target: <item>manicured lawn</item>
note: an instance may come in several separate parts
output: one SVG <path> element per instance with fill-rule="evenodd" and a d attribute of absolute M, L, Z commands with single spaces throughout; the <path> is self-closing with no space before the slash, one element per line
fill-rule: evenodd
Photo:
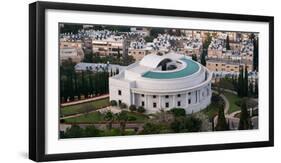
<path fill-rule="evenodd" d="M 94 110 L 108 106 L 110 104 L 109 102 L 109 98 L 106 98 L 102 99 L 85 103 L 69 106 L 63 107 L 61 109 L 61 116 L 74 115 L 72 114 L 83 113 L 89 111 Z"/>
<path fill-rule="evenodd" d="M 143 122 L 148 119 L 148 116 L 143 114 L 131 112 L 127 112 L 127 115 L 130 116 L 134 117 L 137 119 L 132 122 Z"/>
<path fill-rule="evenodd" d="M 210 104 L 206 109 L 202 110 L 202 114 L 203 113 L 209 117 L 209 119 L 213 118 L 216 114 L 217 116 L 218 110 L 219 110 L 217 105 L 213 104 Z"/>
<path fill-rule="evenodd" d="M 225 92 L 224 94 L 228 100 L 229 102 L 229 109 L 228 113 L 230 113 L 240 110 L 240 107 L 235 104 L 236 101 L 241 101 L 241 98 L 236 95 L 231 93 Z"/>
<path fill-rule="evenodd" d="M 93 112 L 88 114 L 87 114 L 79 116 L 79 117 L 68 118 L 66 119 L 65 120 L 66 123 L 96 123 L 102 121 L 104 121 L 104 115 L 98 112 Z"/>
<path fill-rule="evenodd" d="M 240 110 L 240 107 L 235 104 L 236 101 L 240 101 L 242 99 L 236 95 L 231 93 L 225 92 L 224 94 L 228 100 L 229 102 L 229 109 L 228 113 L 230 113 Z M 218 112 L 218 106 L 214 104 L 210 104 L 207 108 L 201 111 L 201 112 L 205 114 L 210 118 L 211 118 L 217 114 Z"/>
<path fill-rule="evenodd" d="M 213 93 L 213 98 L 212 96 L 211 104 L 206 108 L 201 111 L 203 114 L 207 115 L 209 119 L 211 119 L 218 114 L 219 108 L 219 103 L 224 103 L 224 101 L 220 96 L 219 97 L 217 93 Z"/>
<path fill-rule="evenodd" d="M 97 122 L 105 121 L 104 119 L 104 115 L 98 112 L 93 112 L 91 113 L 85 114 L 77 117 L 69 118 L 65 119 L 65 122 L 68 123 L 99 123 Z M 130 117 L 135 117 L 135 120 L 128 122 L 143 122 L 148 119 L 148 116 L 142 114 L 131 112 L 127 112 L 127 115 Z"/>

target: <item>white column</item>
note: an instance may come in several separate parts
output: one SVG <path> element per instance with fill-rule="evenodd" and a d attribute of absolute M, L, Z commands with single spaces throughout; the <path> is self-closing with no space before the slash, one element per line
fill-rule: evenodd
<path fill-rule="evenodd" d="M 158 105 L 161 110 L 161 105 L 162 107 L 161 102 L 162 102 L 161 95 L 158 96 L 159 100 L 158 98 L 159 102 L 159 105 Z"/>
<path fill-rule="evenodd" d="M 189 95 L 188 97 L 188 92 L 186 92 L 186 98 L 185 103 L 186 101 L 186 107 L 188 107 L 188 101 Z"/>
<path fill-rule="evenodd" d="M 148 95 L 145 94 L 145 109 L 149 108 L 148 107 Z"/>
<path fill-rule="evenodd" d="M 175 102 L 175 96 L 177 95 L 173 95 L 173 106 L 171 107 L 176 107 Z"/>
<path fill-rule="evenodd" d="M 132 92 L 132 105 L 135 105 L 135 94 L 136 93 Z"/>
<path fill-rule="evenodd" d="M 201 99 L 201 90 L 198 90 L 198 103 L 200 103 Z"/>
<path fill-rule="evenodd" d="M 197 101 L 195 102 L 199 103 L 199 91 L 198 90 L 196 91 Z"/>
<path fill-rule="evenodd" d="M 196 104 L 198 101 L 198 94 L 196 89 L 195 94 L 195 98 L 196 102 L 195 100 Z"/>

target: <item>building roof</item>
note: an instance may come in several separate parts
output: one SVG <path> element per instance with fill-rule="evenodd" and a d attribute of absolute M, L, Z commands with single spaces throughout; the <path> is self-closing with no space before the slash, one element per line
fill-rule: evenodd
<path fill-rule="evenodd" d="M 140 65 L 143 66 L 149 67 L 152 68 L 157 68 L 157 67 L 161 61 L 163 61 L 165 59 L 170 59 L 167 57 L 161 56 L 154 54 L 149 54 L 151 55 L 147 55 L 140 61 Z"/>
<path fill-rule="evenodd" d="M 170 71 L 164 72 L 147 71 L 145 74 L 141 75 L 146 78 L 159 79 L 167 79 L 178 78 L 185 77 L 191 75 L 195 73 L 200 70 L 199 64 L 194 61 L 190 59 L 182 58 L 180 60 L 186 63 L 186 67 L 178 71 L 174 71 L 168 72 Z"/>
<path fill-rule="evenodd" d="M 77 64 L 76 64 L 74 68 L 76 69 L 74 70 L 88 70 L 95 71 L 114 70 L 119 69 L 119 71 L 125 70 L 126 66 L 121 66 L 116 64 L 112 64 L 98 63 L 89 63 L 81 62 Z"/>
<path fill-rule="evenodd" d="M 155 69 L 159 64 L 161 62 L 164 60 L 168 59 L 171 60 L 177 60 L 184 57 L 184 56 L 176 53 L 167 53 L 169 54 L 165 54 L 161 56 L 160 55 L 152 54 L 147 55 L 141 60 L 139 64 L 142 66 L 149 67 Z M 185 56 L 186 58 L 190 58 L 186 56 Z"/>

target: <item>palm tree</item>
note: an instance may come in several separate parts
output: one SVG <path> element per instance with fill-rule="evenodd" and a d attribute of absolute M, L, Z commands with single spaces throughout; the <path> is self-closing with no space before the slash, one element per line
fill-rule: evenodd
<path fill-rule="evenodd" d="M 120 124 L 121 133 L 123 136 L 125 131 L 127 120 L 128 122 L 128 116 L 126 111 L 122 111 L 116 115 L 116 119 L 118 120 Z"/>
<path fill-rule="evenodd" d="M 113 113 L 110 111 L 106 112 L 106 113 L 104 117 L 104 120 L 108 121 L 107 126 L 108 129 L 111 130 L 113 121 L 114 121 L 114 117 L 115 118 Z"/>

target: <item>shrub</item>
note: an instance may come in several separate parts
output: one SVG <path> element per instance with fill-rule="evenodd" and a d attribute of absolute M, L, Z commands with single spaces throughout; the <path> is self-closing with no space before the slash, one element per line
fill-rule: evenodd
<path fill-rule="evenodd" d="M 130 105 L 129 110 L 132 111 L 136 111 L 137 109 L 136 105 Z"/>
<path fill-rule="evenodd" d="M 60 119 L 60 123 L 65 123 L 65 119 Z"/>
<path fill-rule="evenodd" d="M 129 116 L 128 119 L 128 121 L 136 121 L 138 119 L 134 116 Z"/>
<path fill-rule="evenodd" d="M 117 101 L 113 100 L 110 101 L 111 106 L 117 106 Z"/>
<path fill-rule="evenodd" d="M 177 117 L 170 125 L 171 130 L 176 133 L 183 132 L 196 132 L 200 131 L 201 125 L 202 125 L 202 121 L 200 119 L 196 118 L 193 116 L 183 117 L 183 116 L 181 117 Z"/>
<path fill-rule="evenodd" d="M 157 134 L 161 133 L 161 125 L 159 124 L 153 123 L 147 122 L 149 123 L 145 123 L 143 127 L 143 131 L 142 129 L 141 134 Z"/>
<path fill-rule="evenodd" d="M 144 113 L 146 111 L 144 107 L 140 106 L 139 106 L 137 110 L 139 113 Z"/>
<path fill-rule="evenodd" d="M 170 110 L 171 112 L 175 117 L 184 116 L 186 115 L 186 113 L 185 109 L 181 108 L 174 108 Z"/>
<path fill-rule="evenodd" d="M 211 99 L 212 103 L 216 105 L 219 104 L 220 100 L 220 96 L 216 94 L 213 93 Z"/>
<path fill-rule="evenodd" d="M 123 103 L 121 103 L 120 106 L 121 109 L 126 109 L 127 108 L 127 104 Z"/>

